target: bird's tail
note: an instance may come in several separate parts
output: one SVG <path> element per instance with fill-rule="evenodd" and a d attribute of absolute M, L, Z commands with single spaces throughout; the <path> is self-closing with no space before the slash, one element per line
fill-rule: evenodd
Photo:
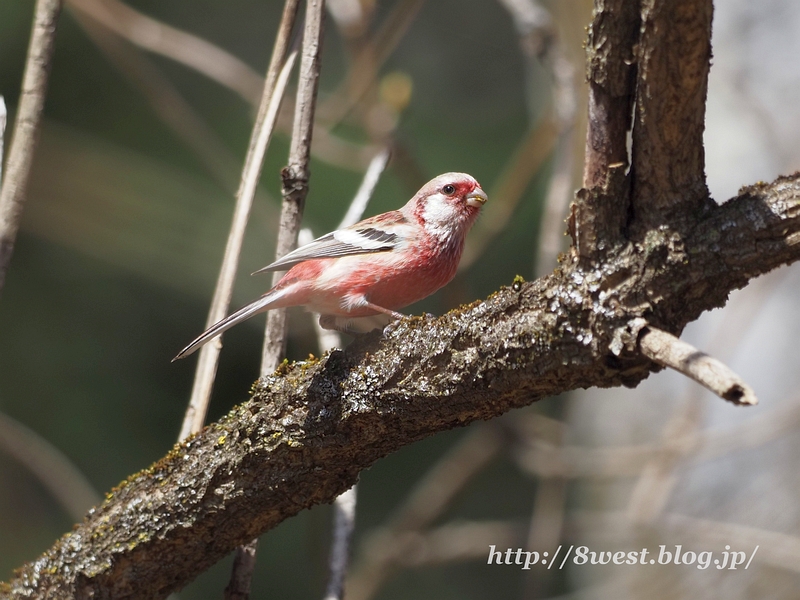
<path fill-rule="evenodd" d="M 280 306 L 279 301 L 284 295 L 284 290 L 277 290 L 273 289 L 268 292 L 256 300 L 245 306 L 211 326 L 176 355 L 172 360 L 172 362 L 185 357 L 193 353 L 206 343 L 224 332 L 235 325 L 244 321 L 257 314 Z"/>

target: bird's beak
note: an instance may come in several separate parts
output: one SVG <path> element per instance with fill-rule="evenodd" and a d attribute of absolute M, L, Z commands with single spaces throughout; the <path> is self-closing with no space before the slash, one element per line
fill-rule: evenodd
<path fill-rule="evenodd" d="M 488 199 L 486 194 L 481 188 L 477 188 L 467 195 L 466 200 L 466 204 L 473 207 L 480 208 Z"/>

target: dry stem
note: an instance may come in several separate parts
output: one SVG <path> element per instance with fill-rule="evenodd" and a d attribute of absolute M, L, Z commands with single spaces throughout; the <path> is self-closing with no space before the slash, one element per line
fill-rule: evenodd
<path fill-rule="evenodd" d="M 294 54 L 286 56 L 297 10 L 298 0 L 287 0 L 270 63 L 258 116 L 254 126 L 238 192 L 233 221 L 217 283 L 206 323 L 207 328 L 223 318 L 228 310 L 247 221 L 269 141 L 272 134 L 283 94 L 294 60 Z M 180 439 L 200 430 L 204 421 L 216 371 L 222 339 L 218 338 L 201 348 L 190 401 L 181 430 Z"/>
<path fill-rule="evenodd" d="M 3 289 L 21 218 L 44 106 L 51 60 L 55 42 L 56 25 L 62 5 L 62 0 L 37 0 L 34 15 L 34 20 L 16 116 L 15 125 L 5 169 L 5 176 L 0 189 L 0 294 Z"/>

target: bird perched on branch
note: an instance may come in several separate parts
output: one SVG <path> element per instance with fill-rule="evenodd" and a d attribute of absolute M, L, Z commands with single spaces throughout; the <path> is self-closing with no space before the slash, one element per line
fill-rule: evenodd
<path fill-rule="evenodd" d="M 182 350 L 173 360 L 183 358 L 231 327 L 257 314 L 276 308 L 302 306 L 319 314 L 321 327 L 348 332 L 358 319 L 378 315 L 399 319 L 404 316 L 396 310 L 429 296 L 454 278 L 463 249 L 465 238 L 487 197 L 476 180 L 465 173 L 445 173 L 426 183 L 402 209 L 375 216 L 321 237 L 293 251 L 255 273 L 289 269 L 280 281 L 261 297 L 213 325 Z"/>

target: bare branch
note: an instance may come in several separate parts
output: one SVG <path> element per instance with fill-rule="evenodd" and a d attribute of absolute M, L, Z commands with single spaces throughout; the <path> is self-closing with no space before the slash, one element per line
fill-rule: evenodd
<path fill-rule="evenodd" d="M 653 327 L 647 327 L 639 339 L 639 346 L 643 354 L 659 364 L 673 369 L 696 381 L 722 398 L 738 405 L 754 405 L 759 402 L 753 390 L 728 367 L 718 360 L 700 351 L 693 346 L 669 333 Z"/>
<path fill-rule="evenodd" d="M 346 213 L 338 227 L 340 229 L 348 227 L 354 224 L 361 219 L 382 173 L 385 169 L 390 157 L 390 152 L 389 148 L 384 148 L 374 156 L 365 174 L 361 184 L 357 192 Z"/>
<path fill-rule="evenodd" d="M 319 63 L 322 41 L 322 21 L 324 13 L 324 0 L 307 0 L 301 64 L 295 109 L 295 120 L 292 137 L 288 165 L 282 172 L 284 183 L 282 209 L 277 242 L 276 259 L 284 255 L 296 241 L 301 221 L 308 180 L 308 164 L 310 157 L 311 136 L 313 132 L 314 112 L 320 67 Z M 275 371 L 284 355 L 288 331 L 285 310 L 280 310 L 281 315 L 273 316 L 274 311 L 269 314 L 267 320 L 261 366 L 261 375 Z M 236 550 L 229 589 L 237 588 L 237 594 L 231 593 L 231 598 L 247 598 L 254 568 L 258 539 L 254 539 Z M 299 203 L 289 190 L 287 194 L 286 173 L 290 168 L 304 174 L 303 184 L 305 188 L 300 194 Z M 297 4 L 296 0 L 287 0 L 283 16 L 296 15 Z M 276 274 L 272 283 L 276 283 L 280 276 Z"/>
<path fill-rule="evenodd" d="M 225 317 L 228 310 L 247 222 L 266 150 L 273 128 L 284 90 L 296 56 L 294 52 L 287 59 L 276 82 L 273 95 L 269 96 L 265 93 L 265 99 L 269 99 L 263 121 L 255 127 L 234 211 L 233 221 L 206 325 L 208 327 Z M 220 337 L 201 348 L 190 401 L 181 430 L 180 440 L 198 431 L 203 424 L 216 372 L 219 353 L 222 346 Z"/>
<path fill-rule="evenodd" d="M 739 425 L 721 430 L 682 432 L 676 438 L 656 444 L 645 444 L 615 447 L 556 446 L 541 442 L 534 437 L 530 446 L 517 453 L 517 460 L 521 468 L 537 476 L 600 479 L 635 476 L 640 474 L 649 461 L 657 460 L 665 452 L 673 452 L 682 456 L 692 465 L 711 460 L 739 451 L 757 448 L 795 431 L 800 425 L 800 398 L 795 398 L 788 408 L 778 409 L 753 417 Z M 520 427 L 528 427 L 530 418 L 541 419 L 540 415 L 532 415 L 520 421 Z"/>
<path fill-rule="evenodd" d="M 355 522 L 357 495 L 357 485 L 354 486 L 336 498 L 334 505 L 334 528 L 329 560 L 329 577 L 324 600 L 341 600 L 344 596 L 344 584 L 349 560 L 350 544 L 355 526 Z"/>
<path fill-rule="evenodd" d="M 394 5 L 375 35 L 365 43 L 361 51 L 355 58 L 345 81 L 327 99 L 320 107 L 320 115 L 330 122 L 335 123 L 344 118 L 365 95 L 375 83 L 378 72 L 405 34 L 426 0 L 399 0 Z"/>
<path fill-rule="evenodd" d="M 357 485 L 354 486 L 336 498 L 333 505 L 334 515 L 333 537 L 329 557 L 329 579 L 324 600 L 339 600 L 344 597 L 344 584 L 350 557 L 351 543 L 354 529 L 357 498 Z M 389 160 L 389 149 L 387 148 L 375 155 L 350 206 L 339 226 L 340 229 L 350 226 L 360 220 L 372 195 L 379 179 Z M 341 337 L 338 332 L 323 329 L 315 318 L 315 323 L 320 349 L 323 353 L 341 345 Z"/>
<path fill-rule="evenodd" d="M 236 547 L 230 580 L 224 591 L 224 600 L 248 600 L 250 592 L 252 580 L 252 576 L 255 568 L 257 551 L 259 541 L 257 537 L 249 542 Z"/>
<path fill-rule="evenodd" d="M 637 51 L 637 93 L 632 145 L 633 185 L 636 190 L 632 203 L 637 230 L 642 231 L 676 217 L 696 219 L 695 211 L 711 209 L 711 203 L 705 180 L 705 163 L 703 140 L 707 86 L 711 55 L 711 26 L 713 11 L 713 0 L 662 0 L 658 2 L 642 2 L 641 37 Z"/>
<path fill-rule="evenodd" d="M 5 169 L 5 176 L 0 189 L 0 294 L 3 289 L 21 218 L 44 106 L 51 60 L 55 42 L 56 25 L 62 5 L 62 0 L 36 0 L 33 24 L 16 116 L 15 125 Z"/>
<path fill-rule="evenodd" d="M 229 306 L 245 230 L 267 148 L 273 131 L 288 78 L 294 63 L 295 53 L 287 56 L 290 38 L 296 16 L 299 0 L 287 0 L 270 62 L 258 115 L 252 133 L 240 184 L 232 223 L 219 276 L 206 323 L 207 328 L 226 316 Z M 182 427 L 179 440 L 201 429 L 204 422 L 222 344 L 218 338 L 202 348 L 200 352 L 191 396 Z"/>
<path fill-rule="evenodd" d="M 324 0 L 307 0 L 302 53 L 295 107 L 295 114 L 288 163 L 281 172 L 283 201 L 276 250 L 276 260 L 290 251 L 296 243 L 306 197 L 308 192 L 309 164 L 319 77 L 324 15 Z M 268 313 L 262 357 L 261 368 L 262 375 L 269 374 L 279 365 L 285 354 L 287 326 L 286 309 L 273 309 Z M 272 281 L 274 286 L 280 279 L 283 273 L 275 272 Z"/>
<path fill-rule="evenodd" d="M 5 104 L 4 97 L 0 94 L 0 189 L 2 186 L 3 176 L 4 148 L 5 131 L 7 120 L 7 109 Z"/>
<path fill-rule="evenodd" d="M 639 34 L 639 0 L 597 0 L 587 43 L 587 77 L 589 84 L 589 101 L 583 189 L 579 191 L 572 206 L 569 227 L 578 256 L 584 259 L 593 259 L 622 242 L 622 229 L 627 219 L 630 185 L 625 173 L 628 166 L 627 136 L 631 123 L 631 114 L 634 98 L 636 64 L 634 60 L 634 50 Z"/>

